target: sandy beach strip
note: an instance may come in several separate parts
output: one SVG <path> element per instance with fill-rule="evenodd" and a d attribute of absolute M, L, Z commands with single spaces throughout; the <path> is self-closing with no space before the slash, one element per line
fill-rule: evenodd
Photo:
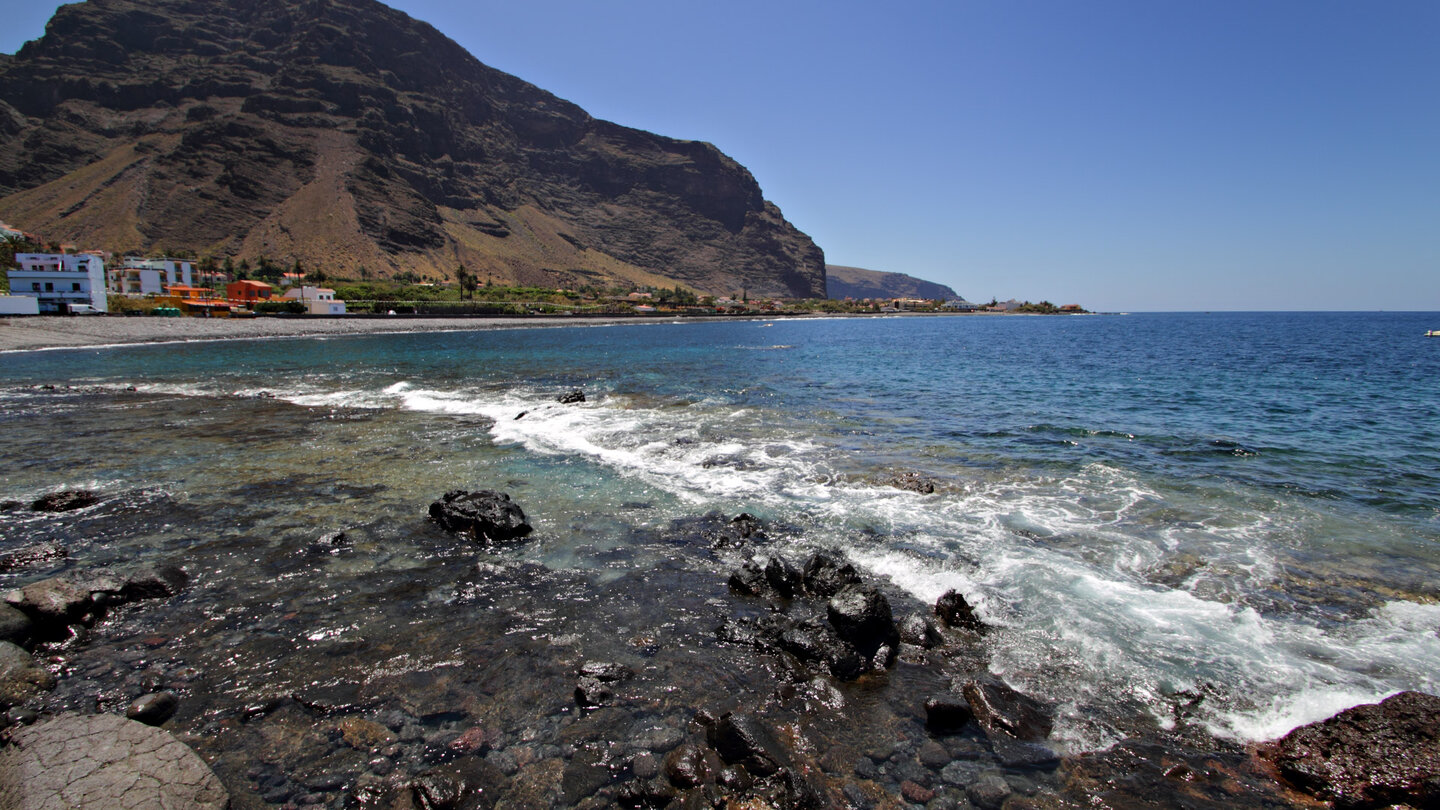
<path fill-rule="evenodd" d="M 589 318 L 536 316 L 521 318 L 483 317 L 296 318 L 210 319 L 201 318 L 33 316 L 0 319 L 0 352 L 69 348 L 79 348 L 161 342 L 356 335 L 386 333 L 485 330 L 489 329 L 600 325 L 637 322 L 636 318 Z"/>

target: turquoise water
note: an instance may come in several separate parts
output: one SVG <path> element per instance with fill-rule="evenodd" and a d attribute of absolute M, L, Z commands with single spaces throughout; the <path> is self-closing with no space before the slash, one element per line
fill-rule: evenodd
<path fill-rule="evenodd" d="M 534 519 L 537 541 L 502 555 L 511 562 L 571 573 L 597 588 L 675 563 L 673 550 L 653 534 L 711 510 L 752 513 L 779 526 L 790 551 L 834 547 L 921 604 L 958 587 L 998 629 L 986 642 L 991 670 L 1058 707 L 1057 740 L 1071 751 L 1102 750 L 1138 727 L 1193 724 L 1223 738 L 1254 741 L 1402 689 L 1440 691 L 1440 340 L 1423 338 L 1440 314 L 1259 313 L 1045 317 L 920 317 L 684 323 L 172 345 L 1 355 L 0 498 L 25 499 L 61 486 L 92 486 L 119 495 L 145 520 L 93 519 L 93 541 L 72 555 L 99 562 L 185 550 L 220 574 L 262 581 L 275 602 L 310 604 L 275 582 L 263 552 L 347 527 L 386 552 L 365 563 L 336 560 L 326 576 L 395 576 L 420 564 L 397 549 L 396 514 L 416 522 L 428 502 L 452 487 L 506 489 Z M 323 638 L 380 631 L 310 606 Z M 26 517 L 4 523 L 6 544 L 58 533 L 54 523 Z M 937 491 L 923 495 L 885 485 L 885 477 L 907 471 L 933 479 Z M 573 387 L 587 392 L 587 403 L 562 407 L 554 396 Z"/>

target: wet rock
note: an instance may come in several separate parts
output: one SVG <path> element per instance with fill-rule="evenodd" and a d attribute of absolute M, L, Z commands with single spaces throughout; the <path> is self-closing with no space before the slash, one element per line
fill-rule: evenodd
<path fill-rule="evenodd" d="M 5 513 L 15 511 L 24 507 L 26 505 L 22 502 L 17 500 L 4 500 L 0 502 L 0 513 Z"/>
<path fill-rule="evenodd" d="M 654 778 L 660 774 L 660 764 L 654 754 L 649 751 L 642 751 L 631 758 L 631 772 L 639 779 L 646 780 Z"/>
<path fill-rule="evenodd" d="M 505 776 L 489 762 L 477 757 L 467 758 L 436 767 L 419 775 L 409 784 L 413 802 L 408 806 L 426 810 L 487 810 L 495 806 L 495 795 L 505 783 Z M 406 807 L 406 804 L 397 803 L 387 807 Z"/>
<path fill-rule="evenodd" d="M 769 586 L 781 597 L 787 599 L 792 598 L 803 589 L 803 573 L 783 560 L 777 557 L 772 557 L 764 568 L 764 577 Z"/>
<path fill-rule="evenodd" d="M 902 642 L 926 649 L 931 649 L 944 643 L 944 638 L 932 620 L 923 615 L 917 613 L 908 615 L 898 623 L 897 629 Z"/>
<path fill-rule="evenodd" d="M 853 645 L 865 659 L 871 658 L 883 646 L 889 646 L 893 651 L 899 640 L 888 599 L 875 588 L 867 585 L 852 585 L 840 591 L 827 603 L 827 618 L 841 639 Z"/>
<path fill-rule="evenodd" d="M 32 725 L 39 720 L 39 714 L 32 709 L 20 707 L 13 707 L 4 714 L 3 725 L 7 726 L 18 725 Z"/>
<path fill-rule="evenodd" d="M 574 695 L 577 705 L 584 709 L 592 709 L 607 705 L 615 700 L 614 685 L 632 678 L 634 674 L 630 668 L 618 663 L 598 662 L 588 662 L 581 667 L 579 680 L 575 689 Z"/>
<path fill-rule="evenodd" d="M 4 573 L 22 569 L 65 558 L 68 553 L 67 549 L 58 544 L 45 542 L 31 545 L 0 555 L 0 573 Z"/>
<path fill-rule="evenodd" d="M 766 539 L 759 520 L 745 512 L 731 519 L 723 527 L 705 532 L 712 548 L 740 548 L 752 542 L 758 542 Z"/>
<path fill-rule="evenodd" d="M 964 596 L 957 591 L 951 590 L 942 595 L 937 602 L 934 609 L 935 613 L 947 627 L 955 627 L 978 631 L 984 631 L 984 625 Z"/>
<path fill-rule="evenodd" d="M 739 568 L 732 572 L 728 580 L 727 584 L 731 591 L 745 596 L 763 596 L 770 592 L 771 588 L 764 571 L 759 565 L 753 562 L 746 562 Z"/>
<path fill-rule="evenodd" d="M 616 795 L 616 802 L 619 806 L 633 810 L 657 809 L 668 806 L 674 800 L 674 791 L 662 780 L 643 779 L 622 786 Z"/>
<path fill-rule="evenodd" d="M 64 637 L 66 626 L 74 624 L 91 625 L 105 614 L 107 608 L 140 600 L 173 596 L 185 587 L 189 579 L 182 569 L 172 566 L 145 566 L 126 573 L 106 570 L 63 575 L 36 582 L 5 594 L 4 601 L 23 612 L 34 622 L 36 635 L 50 638 Z"/>
<path fill-rule="evenodd" d="M 1002 775 L 994 773 L 982 775 L 972 783 L 966 786 L 966 796 L 974 805 L 985 810 L 994 810 L 1001 807 L 1014 791 Z"/>
<path fill-rule="evenodd" d="M 920 473 L 912 471 L 907 471 L 888 476 L 881 479 L 881 484 L 904 490 L 924 494 L 933 494 L 936 488 L 935 483 L 932 479 Z"/>
<path fill-rule="evenodd" d="M 472 493 L 464 490 L 454 490 L 445 494 L 440 500 L 432 503 L 429 509 L 429 516 L 447 530 L 468 535 L 478 541 L 486 543 L 501 543 L 526 536 L 533 531 L 522 509 L 504 493 L 487 490 Z"/>
<path fill-rule="evenodd" d="M 713 763 L 708 759 L 706 751 L 699 746 L 687 743 L 671 751 L 665 758 L 663 765 L 664 774 L 671 784 L 682 789 L 697 787 L 711 780 L 718 769 L 718 763 Z"/>
<path fill-rule="evenodd" d="M 131 703 L 126 710 L 126 716 L 130 719 L 152 726 L 161 726 L 173 716 L 178 709 L 179 703 L 177 697 L 171 692 L 156 692 L 145 695 Z"/>
<path fill-rule="evenodd" d="M 1297 787 L 1341 808 L 1369 808 L 1403 804 L 1419 808 L 1440 806 L 1440 697 L 1412 691 L 1399 693 L 1377 704 L 1350 708 L 1326 720 L 1301 727 L 1260 749 L 1260 756 L 1274 764 L 1282 778 Z"/>
<path fill-rule="evenodd" d="M 822 665 L 835 677 L 845 681 L 857 679 L 866 670 L 866 661 L 853 645 L 840 638 L 832 626 L 816 621 L 806 621 L 787 626 L 775 641 L 774 646 L 792 655 L 804 665 Z"/>
<path fill-rule="evenodd" d="M 991 746 L 993 755 L 1000 764 L 1009 769 L 1051 769 L 1059 765 L 1060 758 L 1058 753 L 1041 742 L 1018 740 L 1001 731 L 990 731 L 987 736 Z"/>
<path fill-rule="evenodd" d="M 220 810 L 229 805 L 229 796 L 217 777 L 194 752 L 166 732 L 113 715 L 65 715 L 12 733 L 12 745 L 0 753 L 0 808 L 7 810 L 49 807 L 99 808 L 186 808 L 190 810 Z"/>
<path fill-rule="evenodd" d="M 377 722 L 357 717 L 346 717 L 339 722 L 336 728 L 345 744 L 354 749 L 369 752 L 377 752 L 397 742 L 398 738 L 385 726 Z"/>
<path fill-rule="evenodd" d="M 931 789 L 924 787 L 912 781 L 907 780 L 901 783 L 900 787 L 902 796 L 905 800 L 914 804 L 926 804 L 935 798 L 935 791 Z"/>
<path fill-rule="evenodd" d="M 944 695 L 931 698 L 924 703 L 927 729 L 936 734 L 948 734 L 958 732 L 974 718 L 974 713 L 969 704 L 959 695 Z"/>
<path fill-rule="evenodd" d="M 720 717 L 713 727 L 707 731 L 707 741 L 727 764 L 743 766 L 751 775 L 766 776 L 776 773 L 787 760 L 783 750 L 765 725 L 752 715 L 729 712 Z"/>
<path fill-rule="evenodd" d="M 30 504 L 31 511 L 55 513 L 76 510 L 92 506 L 100 502 L 100 497 L 98 493 L 88 490 L 63 490 L 44 495 Z"/>
<path fill-rule="evenodd" d="M 573 404 L 586 402 L 586 397 L 583 391 L 579 389 L 573 389 L 558 396 L 556 401 L 561 404 Z"/>
<path fill-rule="evenodd" d="M 840 564 L 827 555 L 815 554 L 807 562 L 803 569 L 803 581 L 806 592 L 817 597 L 830 598 L 847 586 L 859 584 L 862 580 L 855 568 L 850 563 Z"/>
<path fill-rule="evenodd" d="M 566 765 L 561 780 L 561 789 L 563 801 L 568 805 L 573 805 L 590 796 L 613 780 L 613 775 L 606 762 L 602 752 L 591 749 L 582 749 L 576 753 Z"/>
<path fill-rule="evenodd" d="M 1000 731 L 1020 740 L 1039 740 L 1048 737 L 1052 728 L 1052 721 L 1046 708 L 1033 699 L 1022 694 L 995 678 L 987 677 L 964 684 L 962 693 L 974 713 L 976 721 L 989 731 Z"/>
<path fill-rule="evenodd" d="M 27 645 L 31 639 L 34 631 L 33 621 L 24 613 L 18 609 L 8 604 L 0 603 L 0 641 L 5 641 L 22 646 Z"/>
<path fill-rule="evenodd" d="M 0 704 L 6 707 L 13 706 L 41 693 L 54 688 L 56 681 L 54 675 L 38 664 L 26 650 L 10 642 L 0 642 Z"/>

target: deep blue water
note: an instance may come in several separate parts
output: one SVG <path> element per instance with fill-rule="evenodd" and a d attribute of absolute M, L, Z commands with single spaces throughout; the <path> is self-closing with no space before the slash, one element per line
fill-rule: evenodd
<path fill-rule="evenodd" d="M 373 487 L 414 503 L 459 484 L 507 487 L 551 541 L 522 554 L 543 565 L 605 571 L 633 528 L 711 511 L 748 512 L 798 527 L 794 543 L 837 548 L 922 601 L 958 587 L 997 625 L 990 666 L 1014 683 L 1063 707 L 1060 737 L 1078 749 L 1108 746 L 1128 715 L 1173 725 L 1175 695 L 1215 694 L 1194 721 L 1223 736 L 1257 740 L 1403 688 L 1440 690 L 1440 341 L 1422 337 L 1440 315 L 1417 313 L 1189 313 L 1080 317 L 922 317 L 682 323 L 193 344 L 0 355 L 5 404 L 0 498 L 26 498 L 61 485 L 156 488 L 193 501 L 287 471 L 296 487 Z M 44 383 L 138 388 L 144 404 L 98 395 L 20 389 Z M 934 480 L 933 495 L 895 489 L 885 479 L 909 471 Z M 274 531 L 294 530 L 301 506 L 275 506 Z M 343 501 L 360 521 L 394 505 L 385 496 L 368 506 Z M 583 388 L 590 401 L 562 407 L 553 398 L 567 388 Z"/>

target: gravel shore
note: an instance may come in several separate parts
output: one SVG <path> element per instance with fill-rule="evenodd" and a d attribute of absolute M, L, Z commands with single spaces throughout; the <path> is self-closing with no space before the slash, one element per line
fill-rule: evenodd
<path fill-rule="evenodd" d="M 635 321 L 631 318 L 535 317 L 517 318 L 476 317 L 418 318 L 399 316 L 388 318 L 299 318 L 207 319 L 195 318 L 38 316 L 19 318 L 0 318 L 0 352 L 61 348 L 80 348 L 121 344 L 166 342 L 409 332 L 455 331 L 588 325 Z"/>

